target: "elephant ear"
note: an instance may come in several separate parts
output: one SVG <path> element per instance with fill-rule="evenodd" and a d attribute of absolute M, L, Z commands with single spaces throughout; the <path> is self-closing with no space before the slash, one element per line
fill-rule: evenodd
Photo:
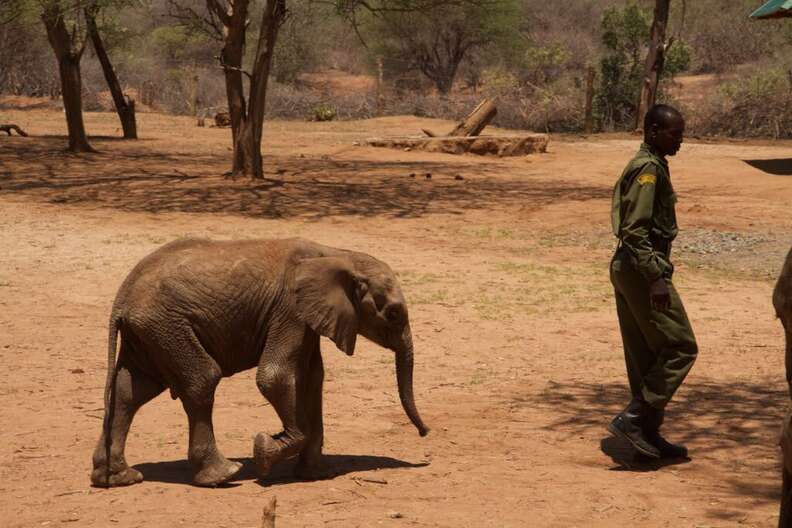
<path fill-rule="evenodd" d="M 294 286 L 296 297 L 297 316 L 316 332 L 333 340 L 337 347 L 350 356 L 354 353 L 358 328 L 358 317 L 355 300 L 359 282 L 349 260 L 339 257 L 317 257 L 303 259 L 296 264 L 294 274 Z"/>

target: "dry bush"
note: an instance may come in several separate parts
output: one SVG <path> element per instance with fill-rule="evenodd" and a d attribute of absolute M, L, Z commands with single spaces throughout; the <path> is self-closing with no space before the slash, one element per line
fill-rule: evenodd
<path fill-rule="evenodd" d="M 443 97 L 433 94 L 403 92 L 399 95 L 389 94 L 385 98 L 382 115 L 410 115 L 451 120 L 459 120 L 468 115 L 485 96 L 497 96 L 498 113 L 492 124 L 504 128 L 554 132 L 577 131 L 582 127 L 583 103 L 583 91 L 572 81 L 560 81 L 547 87 L 522 90 L 502 91 L 496 94 L 491 92 L 474 93 L 456 93 L 448 97 Z M 315 119 L 316 108 L 333 107 L 339 120 L 366 119 L 377 116 L 377 100 L 374 92 L 330 96 L 319 92 L 297 89 L 290 86 L 273 83 L 268 96 L 267 117 L 281 119 Z"/>
<path fill-rule="evenodd" d="M 693 108 L 686 109 L 691 133 L 701 135 L 711 135 L 733 137 L 757 137 L 792 138 L 792 73 L 782 68 L 778 67 L 760 71 L 754 74 L 726 84 L 711 98 Z"/>

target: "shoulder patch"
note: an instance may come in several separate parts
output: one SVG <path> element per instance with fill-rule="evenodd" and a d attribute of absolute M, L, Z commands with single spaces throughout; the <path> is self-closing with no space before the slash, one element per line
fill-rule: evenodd
<path fill-rule="evenodd" d="M 640 185 L 655 184 L 657 178 L 655 174 L 648 173 L 644 173 L 638 176 L 637 180 Z"/>

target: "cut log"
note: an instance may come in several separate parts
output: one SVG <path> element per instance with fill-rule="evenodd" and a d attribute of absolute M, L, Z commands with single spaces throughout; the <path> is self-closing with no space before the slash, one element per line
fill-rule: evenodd
<path fill-rule="evenodd" d="M 8 124 L 6 125 L 0 125 L 0 131 L 5 132 L 10 136 L 12 135 L 11 132 L 13 130 L 17 132 L 21 136 L 27 137 L 29 135 L 20 128 L 20 127 L 14 124 Z"/>
<path fill-rule="evenodd" d="M 466 137 L 473 136 L 478 136 L 481 132 L 491 121 L 497 115 L 497 110 L 493 100 L 488 99 L 484 99 L 475 109 L 447 135 L 452 137 L 461 136 Z"/>

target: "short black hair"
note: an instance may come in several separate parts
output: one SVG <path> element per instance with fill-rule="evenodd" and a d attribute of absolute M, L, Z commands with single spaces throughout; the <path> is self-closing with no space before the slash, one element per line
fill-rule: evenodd
<path fill-rule="evenodd" d="M 657 125 L 660 127 L 664 127 L 671 117 L 677 117 L 682 118 L 681 113 L 675 108 L 669 105 L 661 104 L 655 104 L 647 112 L 644 118 L 644 131 L 648 131 L 652 125 Z"/>

